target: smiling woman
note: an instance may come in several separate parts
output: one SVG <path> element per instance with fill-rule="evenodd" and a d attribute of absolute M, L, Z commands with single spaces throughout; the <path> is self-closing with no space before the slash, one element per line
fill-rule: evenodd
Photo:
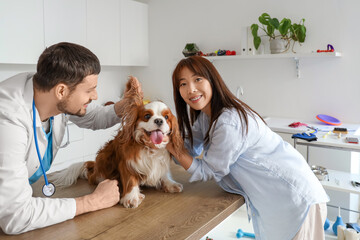
<path fill-rule="evenodd" d="M 184 141 L 184 147 L 180 153 L 175 152 L 173 144 L 168 144 L 167 148 L 184 168 L 192 175 L 189 181 L 206 181 L 213 178 L 225 191 L 242 195 L 245 199 L 249 217 L 253 218 L 253 223 L 256 239 L 296 240 L 301 239 L 324 239 L 323 223 L 326 217 L 326 204 L 328 198 L 322 186 L 310 169 L 301 154 L 270 129 L 259 115 L 252 109 L 231 93 L 216 69 L 211 62 L 204 58 L 196 56 L 191 56 L 180 61 L 173 72 L 173 82 L 174 98 L 179 125 Z M 275 192 L 268 186 L 276 186 Z M 312 228 L 307 227 L 310 223 Z"/>
<path fill-rule="evenodd" d="M 201 110 L 205 112 L 209 117 L 211 114 L 211 108 L 212 88 L 210 84 L 209 80 L 192 72 L 189 68 L 185 67 L 180 73 L 180 79 L 179 88 L 181 96 L 188 105 L 192 108 L 196 110 Z"/>

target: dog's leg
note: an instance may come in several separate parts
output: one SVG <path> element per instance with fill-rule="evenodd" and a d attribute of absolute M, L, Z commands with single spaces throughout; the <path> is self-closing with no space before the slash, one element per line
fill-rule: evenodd
<path fill-rule="evenodd" d="M 166 192 L 173 193 L 178 192 L 182 192 L 183 188 L 183 185 L 179 183 L 178 183 L 171 178 L 171 175 L 169 171 L 165 176 L 162 177 L 160 181 L 161 181 L 161 189 Z"/>
<path fill-rule="evenodd" d="M 86 171 L 84 171 L 83 175 L 85 175 L 81 178 L 88 179 L 89 184 L 95 185 L 99 184 L 101 181 L 105 180 L 97 170 L 96 167 L 96 162 L 92 161 L 88 161 L 85 163 L 85 167 Z"/>
<path fill-rule="evenodd" d="M 139 206 L 145 197 L 145 195 L 140 193 L 139 183 L 137 179 L 133 176 L 129 176 L 127 180 L 126 181 L 122 174 L 122 183 L 123 189 L 122 196 L 123 196 L 120 200 L 120 202 L 124 207 L 129 208 L 135 208 Z"/>

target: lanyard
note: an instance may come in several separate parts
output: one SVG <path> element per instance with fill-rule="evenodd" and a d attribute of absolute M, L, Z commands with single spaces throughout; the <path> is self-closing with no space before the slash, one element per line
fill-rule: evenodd
<path fill-rule="evenodd" d="M 48 197 L 52 196 L 55 192 L 55 188 L 54 184 L 48 182 L 48 181 L 45 170 L 43 166 L 39 149 L 38 144 L 36 129 L 36 117 L 35 104 L 33 99 L 33 105 L 32 103 L 33 111 L 33 123 L 34 137 L 36 149 L 38 157 L 43 174 L 45 182 L 45 183 L 42 189 L 43 194 Z M 51 120 L 53 120 L 53 117 L 51 117 L 50 120 L 50 129 L 51 127 Z"/>

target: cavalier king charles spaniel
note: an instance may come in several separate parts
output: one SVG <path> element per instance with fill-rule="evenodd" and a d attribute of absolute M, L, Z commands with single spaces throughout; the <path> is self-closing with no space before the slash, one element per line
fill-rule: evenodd
<path fill-rule="evenodd" d="M 182 184 L 175 182 L 171 177 L 170 170 L 171 154 L 166 150 L 166 146 L 171 140 L 175 148 L 183 146 L 176 118 L 166 104 L 160 101 L 154 101 L 144 105 L 137 88 L 130 77 L 127 86 L 119 116 L 122 124 L 116 136 L 108 142 L 99 150 L 95 161 L 90 161 L 83 163 L 75 164 L 64 171 L 57 173 L 53 176 L 55 185 L 67 186 L 75 183 L 78 177 L 86 178 L 92 184 L 96 184 L 105 179 L 116 179 L 120 182 L 121 196 L 120 203 L 127 208 L 137 208 L 145 197 L 140 190 L 140 186 L 144 185 L 157 188 L 170 193 L 181 192 L 183 188 Z"/>

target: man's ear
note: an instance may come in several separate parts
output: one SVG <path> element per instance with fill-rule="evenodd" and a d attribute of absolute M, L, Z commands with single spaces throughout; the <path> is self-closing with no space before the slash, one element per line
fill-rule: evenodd
<path fill-rule="evenodd" d="M 54 87 L 55 95 L 58 100 L 62 100 L 66 98 L 69 94 L 70 90 L 68 86 L 66 84 L 60 83 L 58 84 Z"/>

